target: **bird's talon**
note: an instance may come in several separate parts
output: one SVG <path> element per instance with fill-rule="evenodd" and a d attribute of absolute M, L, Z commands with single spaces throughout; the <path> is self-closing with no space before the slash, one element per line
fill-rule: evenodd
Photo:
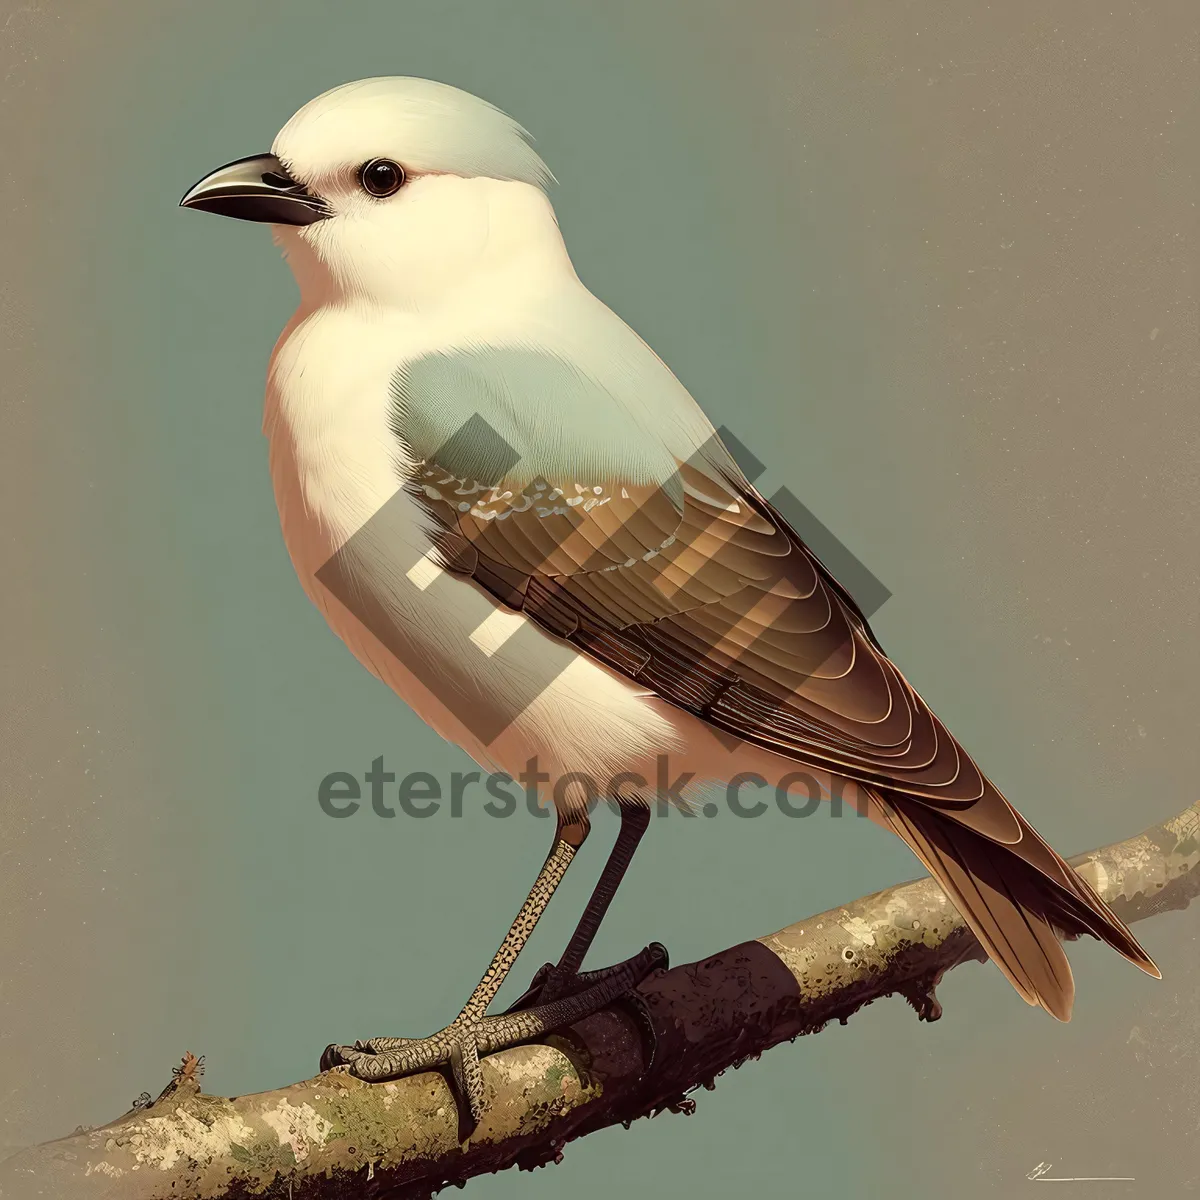
<path fill-rule="evenodd" d="M 505 1012 L 511 1014 L 554 1002 L 584 991 L 637 964 L 638 968 L 633 986 L 653 970 L 663 969 L 668 965 L 669 957 L 665 947 L 660 942 L 652 942 L 638 954 L 620 963 L 592 971 L 578 972 L 562 969 L 553 964 L 546 964 L 536 971 L 528 988 Z"/>
<path fill-rule="evenodd" d="M 322 1072 L 333 1071 L 350 1072 L 350 1056 L 357 1052 L 355 1047 L 350 1047 L 337 1044 L 329 1044 L 321 1056 L 319 1065 Z"/>

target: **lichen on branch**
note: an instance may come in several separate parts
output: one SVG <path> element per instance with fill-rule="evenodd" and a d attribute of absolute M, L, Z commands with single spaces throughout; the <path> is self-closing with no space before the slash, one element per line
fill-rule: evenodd
<path fill-rule="evenodd" d="M 935 987 L 947 970 L 985 954 L 935 881 L 926 878 L 889 888 L 697 962 L 656 973 L 639 986 L 640 1005 L 620 1002 L 544 1040 L 489 1056 L 483 1063 L 488 1102 L 484 1120 L 467 1141 L 460 1141 L 457 1110 L 446 1079 L 436 1072 L 384 1083 L 365 1083 L 338 1069 L 277 1090 L 234 1098 L 211 1097 L 200 1090 L 202 1060 L 188 1053 L 159 1098 L 130 1110 L 109 1124 L 28 1149 L 0 1164 L 0 1198 L 48 1197 L 58 1200 L 219 1200 L 254 1196 L 317 1200 L 426 1197 L 445 1185 L 514 1165 L 530 1168 L 559 1160 L 566 1142 L 602 1128 L 667 1111 L 685 1112 L 695 1107 L 688 1094 L 776 1044 L 846 1019 L 865 1004 L 887 995 L 903 995 L 923 1020 L 936 1020 L 942 1014 Z M 1125 841 L 1076 857 L 1073 864 L 1124 920 L 1131 922 L 1187 905 L 1200 889 L 1200 801 L 1169 820 Z"/>

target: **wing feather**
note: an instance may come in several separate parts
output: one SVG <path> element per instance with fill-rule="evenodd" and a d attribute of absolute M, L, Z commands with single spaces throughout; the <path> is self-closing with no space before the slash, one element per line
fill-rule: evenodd
<path fill-rule="evenodd" d="M 661 441 L 644 439 L 626 453 L 597 411 L 613 411 L 614 394 L 559 362 L 549 373 L 564 410 L 590 412 L 590 436 L 576 456 L 533 450 L 504 477 L 473 478 L 467 469 L 476 458 L 490 467 L 505 456 L 491 438 L 485 455 L 459 437 L 444 462 L 428 448 L 406 485 L 427 509 L 430 531 L 449 569 L 470 577 L 495 599 L 676 706 L 747 742 L 866 785 L 880 819 L 905 840 L 938 878 L 990 953 L 1025 998 L 1066 1019 L 1073 994 L 1070 970 L 1055 931 L 1095 933 L 1152 974 L 1155 967 L 1122 923 L 998 792 L 885 654 L 862 611 L 779 512 L 745 479 L 714 433 L 697 453 L 664 461 Z M 506 437 L 538 446 L 521 413 L 531 411 L 504 381 L 538 379 L 527 357 L 498 370 L 467 392 L 494 398 L 505 419 Z M 438 413 L 417 423 L 419 428 L 447 426 L 446 414 Z M 409 389 L 406 412 L 419 411 L 421 398 Z M 404 439 L 403 411 L 393 429 Z M 562 430 L 564 417 L 557 411 L 551 427 Z"/>

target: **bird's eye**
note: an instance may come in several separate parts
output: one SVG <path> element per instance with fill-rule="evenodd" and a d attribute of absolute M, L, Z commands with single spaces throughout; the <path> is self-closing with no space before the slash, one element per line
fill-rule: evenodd
<path fill-rule="evenodd" d="M 383 158 L 375 158 L 363 165 L 359 173 L 360 184 L 368 194 L 377 198 L 386 198 L 397 192 L 407 179 L 404 170 L 397 162 Z"/>

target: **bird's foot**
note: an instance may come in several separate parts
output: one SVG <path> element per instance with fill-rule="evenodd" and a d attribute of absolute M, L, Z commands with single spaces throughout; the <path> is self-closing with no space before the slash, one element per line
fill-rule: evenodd
<path fill-rule="evenodd" d="M 578 991 L 523 1009 L 490 1016 L 475 1016 L 465 1012 L 447 1027 L 429 1037 L 412 1039 L 383 1037 L 355 1042 L 354 1046 L 330 1045 L 321 1056 L 321 1071 L 345 1066 L 353 1076 L 373 1083 L 449 1066 L 461 1119 L 461 1131 L 469 1135 L 481 1120 L 485 1105 L 485 1091 L 480 1058 L 486 1055 L 531 1040 L 591 1015 L 631 989 L 654 970 L 665 965 L 665 951 L 656 943 L 632 958 L 603 974 L 604 978 Z"/>
<path fill-rule="evenodd" d="M 655 953 L 660 957 L 656 967 L 667 968 L 669 961 L 668 953 L 663 945 L 655 941 L 637 955 L 620 963 L 595 970 L 579 972 L 563 968 L 554 964 L 546 963 L 536 971 L 527 990 L 507 1008 L 506 1013 L 513 1013 L 549 1003 L 567 996 L 575 995 L 601 983 L 624 971 L 647 955 Z"/>

